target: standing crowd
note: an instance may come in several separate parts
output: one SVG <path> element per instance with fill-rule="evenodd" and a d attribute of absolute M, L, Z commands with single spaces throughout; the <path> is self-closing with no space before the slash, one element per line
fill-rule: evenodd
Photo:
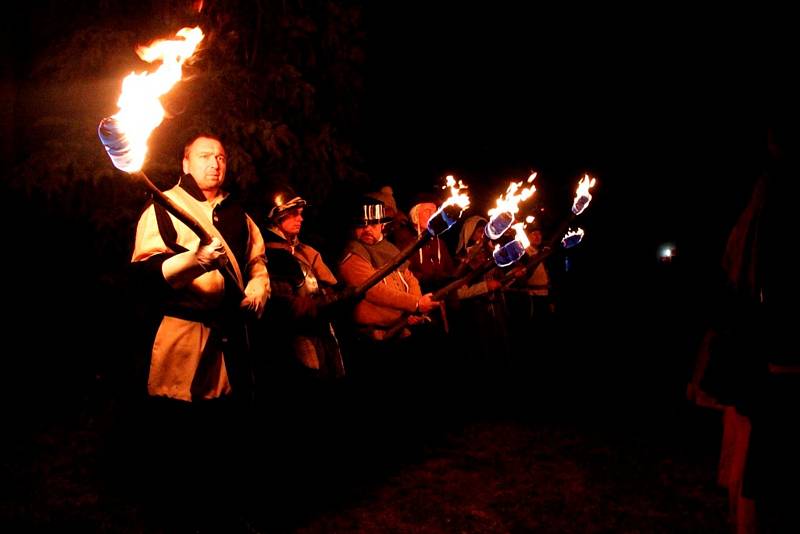
<path fill-rule="evenodd" d="M 484 273 L 476 268 L 491 262 L 492 244 L 482 233 L 487 220 L 474 215 L 460 223 L 456 250 L 436 235 L 380 279 L 372 276 L 415 242 L 444 198 L 424 193 L 417 196 L 407 215 L 397 208 L 391 187 L 366 193 L 349 207 L 349 238 L 338 258 L 326 258 L 301 238 L 308 202 L 289 186 L 277 187 L 262 215 L 249 215 L 227 190 L 226 148 L 217 136 L 205 132 L 190 138 L 184 148 L 181 179 L 165 195 L 197 220 L 211 238 L 202 239 L 157 202 L 146 206 L 137 224 L 131 267 L 141 314 L 141 337 L 147 341 L 142 365 L 145 391 L 132 428 L 141 461 L 134 470 L 155 521 L 172 521 L 190 529 L 199 522 L 208 530 L 223 529 L 232 516 L 247 517 L 271 500 L 253 488 L 275 478 L 294 500 L 323 490 L 323 475 L 342 474 L 343 466 L 389 453 L 422 426 L 434 423 L 445 391 L 465 368 L 483 372 L 509 363 L 530 334 L 529 326 L 552 312 L 547 271 L 543 262 L 513 276 L 497 269 Z M 532 247 L 541 242 L 541 229 L 531 228 Z"/>

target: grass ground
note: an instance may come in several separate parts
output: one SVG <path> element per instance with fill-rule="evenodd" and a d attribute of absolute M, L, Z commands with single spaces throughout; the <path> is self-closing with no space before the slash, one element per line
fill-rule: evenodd
<path fill-rule="evenodd" d="M 392 443 L 373 442 L 368 455 L 351 454 L 334 469 L 295 481 L 295 490 L 283 493 L 278 479 L 266 481 L 262 509 L 219 529 L 226 532 L 374 533 L 606 533 L 727 532 L 725 493 L 715 485 L 719 423 L 717 415 L 687 406 L 662 407 L 651 410 L 620 405 L 597 407 L 575 405 L 557 410 L 537 402 L 538 410 L 514 395 L 492 397 L 491 403 L 474 398 L 455 409 L 441 411 L 416 432 L 383 436 Z M 62 416 L 45 423 L 25 425 L 4 444 L 0 524 L 3 532 L 102 532 L 106 533 L 171 532 L 170 527 L 146 519 L 136 498 L 110 488 L 104 464 L 109 429 L 115 416 L 113 406 L 92 401 L 75 411 L 64 409 Z"/>

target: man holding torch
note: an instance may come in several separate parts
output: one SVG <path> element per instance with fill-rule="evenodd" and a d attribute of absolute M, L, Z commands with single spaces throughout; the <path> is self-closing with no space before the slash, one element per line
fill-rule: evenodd
<path fill-rule="evenodd" d="M 148 394 L 189 402 L 219 398 L 233 393 L 244 394 L 249 386 L 249 367 L 245 364 L 246 338 L 244 319 L 238 308 L 260 317 L 269 294 L 269 283 L 262 235 L 252 219 L 222 189 L 226 176 L 226 154 L 221 142 L 211 134 L 201 134 L 191 139 L 185 146 L 182 165 L 184 173 L 175 187 L 164 194 L 193 215 L 214 236 L 210 244 L 200 245 L 198 236 L 156 203 L 149 205 L 139 219 L 132 261 L 147 289 L 157 296 L 163 311 L 163 316 L 153 343 L 148 380 Z"/>
<path fill-rule="evenodd" d="M 150 349 L 147 392 L 141 440 L 144 447 L 143 488 L 166 519 L 202 523 L 217 520 L 230 513 L 231 481 L 239 481 L 242 467 L 236 463 L 250 456 L 241 449 L 247 441 L 241 439 L 240 412 L 227 398 L 249 399 L 252 393 L 252 370 L 249 360 L 246 321 L 262 314 L 270 290 L 263 237 L 252 219 L 222 190 L 226 180 L 226 152 L 220 140 L 211 134 L 194 135 L 185 146 L 179 183 L 163 194 L 168 200 L 191 215 L 211 239 L 203 239 L 158 202 L 147 205 L 138 222 L 132 260 L 133 277 L 158 321 Z"/>
<path fill-rule="evenodd" d="M 423 322 L 425 315 L 440 305 L 430 293 L 423 295 L 418 280 L 408 267 L 408 261 L 403 261 L 366 292 L 365 297 L 356 304 L 353 313 L 354 331 L 346 352 L 349 376 L 355 381 L 354 404 L 348 411 L 356 418 L 351 432 L 356 434 L 352 442 L 368 449 L 380 448 L 381 443 L 372 443 L 370 437 L 395 441 L 385 434 L 391 429 L 398 430 L 399 416 L 409 411 L 402 406 L 403 397 L 397 387 L 414 387 L 408 381 L 416 382 L 418 371 L 416 363 L 427 351 L 406 327 L 397 336 L 386 336 L 386 330 L 407 314 L 409 326 Z M 370 197 L 364 197 L 355 208 L 353 239 L 345 246 L 345 255 L 339 266 L 340 277 L 350 287 L 361 287 L 386 265 L 394 265 L 394 260 L 403 254 L 383 236 L 383 225 L 391 220 L 386 214 L 383 203 Z M 365 425 L 358 419 L 367 415 L 363 399 L 381 403 L 384 415 L 378 424 Z"/>
<path fill-rule="evenodd" d="M 422 295 L 418 280 L 410 270 L 406 261 L 368 291 L 365 298 L 355 307 L 354 320 L 361 334 L 372 340 L 382 340 L 382 331 L 405 313 L 428 313 L 439 306 L 439 302 L 432 300 L 431 294 Z M 340 264 L 340 273 L 343 280 L 350 286 L 358 286 L 370 277 L 374 272 L 399 254 L 399 250 L 384 238 L 382 226 L 391 219 L 385 215 L 383 202 L 365 196 L 358 210 L 358 215 L 354 221 L 354 238 L 346 245 L 345 256 Z M 421 321 L 421 315 L 410 319 L 410 324 Z"/>

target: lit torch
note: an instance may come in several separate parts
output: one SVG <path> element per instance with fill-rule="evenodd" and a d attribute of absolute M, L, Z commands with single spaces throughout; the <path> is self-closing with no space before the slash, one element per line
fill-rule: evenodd
<path fill-rule="evenodd" d="M 576 216 L 581 214 L 585 210 L 592 198 L 592 196 L 589 190 L 596 184 L 596 178 L 590 178 L 588 174 L 586 174 L 583 179 L 579 182 L 571 212 Z"/>
<path fill-rule="evenodd" d="M 456 181 L 453 176 L 446 176 L 446 185 L 442 189 L 449 188 L 451 194 L 433 215 L 429 219 L 427 223 L 427 231 L 420 234 L 417 239 L 369 277 L 365 282 L 355 288 L 353 296 L 359 298 L 374 285 L 384 278 L 410 257 L 414 252 L 422 247 L 432 237 L 440 235 L 453 226 L 470 203 L 469 197 L 464 191 L 468 187 L 460 180 Z"/>
<path fill-rule="evenodd" d="M 564 236 L 561 241 L 562 247 L 566 249 L 569 249 L 574 247 L 581 242 L 583 238 L 585 233 L 581 227 L 576 230 L 569 230 Z"/>
<path fill-rule="evenodd" d="M 140 179 L 152 194 L 155 200 L 174 216 L 189 227 L 200 239 L 201 244 L 209 244 L 212 238 L 206 229 L 186 211 L 166 197 L 141 170 L 148 151 L 147 142 L 152 132 L 163 121 L 165 111 L 159 99 L 171 89 L 182 78 L 182 66 L 193 54 L 204 36 L 200 27 L 182 29 L 175 34 L 181 39 L 169 40 L 159 40 L 146 47 L 139 47 L 136 52 L 143 60 L 151 63 L 160 59 L 161 65 L 154 73 L 131 73 L 123 81 L 121 94 L 117 103 L 119 110 L 116 114 L 101 121 L 98 128 L 98 135 L 115 167 Z"/>
<path fill-rule="evenodd" d="M 539 251 L 531 256 L 525 265 L 516 268 L 505 275 L 501 282 L 505 286 L 520 278 L 532 273 L 537 266 L 554 252 L 554 246 L 559 237 L 562 246 L 566 249 L 572 248 L 582 241 L 585 232 L 580 228 L 576 231 L 569 230 L 569 226 L 576 217 L 585 211 L 593 197 L 589 191 L 595 184 L 597 180 L 585 174 L 578 185 L 569 217 L 561 223 L 550 239 L 540 247 Z"/>
<path fill-rule="evenodd" d="M 502 246 L 497 245 L 493 253 L 493 258 L 498 267 L 506 267 L 515 263 L 520 260 L 530 246 L 530 242 L 525 232 L 523 223 L 518 223 L 513 225 L 515 232 L 515 238 Z"/>
<path fill-rule="evenodd" d="M 578 184 L 570 215 L 565 221 L 563 221 L 554 234 L 552 240 L 548 245 L 552 246 L 557 238 L 563 235 L 562 245 L 569 235 L 564 235 L 567 231 L 573 219 L 585 211 L 592 199 L 590 189 L 596 184 L 596 179 L 591 177 L 586 173 Z M 576 243 L 574 237 L 572 240 L 572 247 L 584 237 L 582 229 Z"/>
<path fill-rule="evenodd" d="M 488 211 L 490 218 L 488 223 L 485 228 L 485 232 L 486 236 L 493 240 L 498 239 L 509 228 L 514 224 L 515 219 L 515 215 L 519 210 L 519 203 L 526 200 L 531 197 L 536 190 L 534 185 L 520 189 L 523 183 L 521 182 L 512 182 L 508 187 L 506 193 L 502 195 L 497 199 L 496 206 Z M 532 184 L 538 173 L 532 173 L 527 180 L 527 183 Z"/>

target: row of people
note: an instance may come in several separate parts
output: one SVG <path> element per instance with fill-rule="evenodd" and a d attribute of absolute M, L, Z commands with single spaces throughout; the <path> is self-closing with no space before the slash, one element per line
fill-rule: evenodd
<path fill-rule="evenodd" d="M 247 424 L 232 431 L 231 423 L 244 413 L 258 388 L 289 378 L 289 388 L 276 388 L 310 411 L 327 401 L 319 397 L 318 381 L 356 373 L 385 377 L 404 367 L 392 364 L 424 352 L 420 343 L 437 346 L 438 334 L 411 335 L 409 328 L 425 323 L 427 315 L 444 307 L 431 293 L 458 273 L 445 242 L 435 238 L 364 293 L 358 295 L 354 290 L 399 253 L 403 227 L 414 231 L 404 239 L 415 239 L 438 207 L 432 198 L 417 203 L 410 212 L 409 225 L 395 225 L 396 244 L 384 238 L 384 227 L 393 219 L 386 208 L 394 203 L 367 196 L 352 221 L 352 237 L 334 270 L 325 262 L 320 253 L 300 238 L 307 201 L 291 192 L 276 196 L 263 228 L 224 189 L 227 167 L 225 147 L 216 136 L 205 133 L 191 138 L 184 148 L 180 181 L 164 195 L 192 215 L 212 238 L 207 244 L 157 202 L 147 205 L 138 222 L 132 259 L 134 277 L 151 312 L 148 357 L 146 421 L 159 434 L 152 471 L 179 483 L 182 499 L 160 499 L 174 506 L 209 512 L 221 506 L 217 500 L 198 506 L 204 497 L 221 495 L 207 486 L 224 487 L 226 473 L 247 471 L 245 466 L 219 469 L 252 456 L 240 448 L 255 441 L 245 435 Z M 485 219 L 473 218 L 462 224 L 461 271 L 469 270 L 470 261 L 485 260 L 490 251 L 481 235 Z M 458 292 L 463 301 L 497 294 L 502 282 L 491 278 L 475 281 Z M 460 331 L 471 340 L 463 345 L 471 348 L 475 339 L 487 334 L 490 344 L 506 342 L 505 331 L 492 333 L 467 327 Z M 545 292 L 546 280 L 535 272 L 531 278 Z M 378 379 L 370 382 L 379 389 L 391 382 Z M 506 321 L 497 311 L 495 322 L 505 328 Z M 500 303 L 493 297 L 487 299 L 497 310 Z M 477 325 L 487 325 L 485 318 L 477 317 Z M 160 489 L 175 490 L 168 483 Z"/>

